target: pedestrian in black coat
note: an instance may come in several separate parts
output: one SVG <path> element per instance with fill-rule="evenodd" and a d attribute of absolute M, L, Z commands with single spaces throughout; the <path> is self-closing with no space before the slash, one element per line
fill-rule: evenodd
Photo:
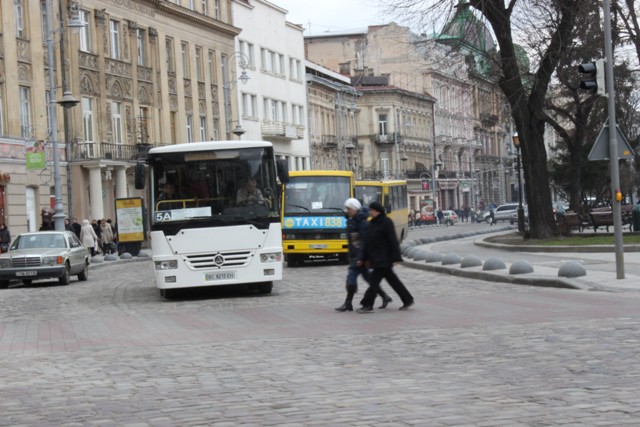
<path fill-rule="evenodd" d="M 343 305 L 334 309 L 339 312 L 353 311 L 352 301 L 354 296 L 358 289 L 357 282 L 358 275 L 362 275 L 369 284 L 370 280 L 369 270 L 365 267 L 363 258 L 368 222 L 368 208 L 362 207 L 360 202 L 354 198 L 348 198 L 344 204 L 345 213 L 347 220 L 347 229 L 348 247 L 349 265 L 346 283 L 347 296 Z M 382 304 L 379 308 L 385 308 L 392 300 L 379 286 L 379 294 L 383 300 Z"/>
<path fill-rule="evenodd" d="M 364 254 L 365 263 L 373 269 L 370 278 L 369 286 L 362 301 L 362 308 L 358 309 L 358 313 L 373 313 L 373 306 L 380 282 L 384 278 L 399 296 L 403 303 L 399 310 L 405 310 L 414 304 L 414 298 L 394 272 L 393 267 L 397 262 L 402 262 L 402 258 L 399 245 L 395 231 L 395 227 L 392 220 L 386 216 L 384 207 L 379 202 L 372 202 L 369 206 L 370 213 L 372 218 L 368 225 Z"/>

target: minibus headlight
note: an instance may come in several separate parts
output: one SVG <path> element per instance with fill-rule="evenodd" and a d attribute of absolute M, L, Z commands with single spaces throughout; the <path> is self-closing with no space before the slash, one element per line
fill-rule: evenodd
<path fill-rule="evenodd" d="M 177 260 L 166 260 L 164 261 L 155 261 L 155 269 L 158 270 L 168 270 L 177 269 Z"/>
<path fill-rule="evenodd" d="M 276 252 L 272 253 L 261 253 L 260 258 L 262 263 L 281 262 L 282 260 L 282 253 L 280 252 Z"/>

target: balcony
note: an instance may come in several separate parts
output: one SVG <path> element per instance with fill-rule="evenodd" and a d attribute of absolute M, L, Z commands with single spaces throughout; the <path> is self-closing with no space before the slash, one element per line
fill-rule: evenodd
<path fill-rule="evenodd" d="M 304 127 L 283 122 L 263 122 L 261 126 L 261 133 L 263 137 L 275 139 L 287 140 L 302 139 L 304 132 Z"/>
<path fill-rule="evenodd" d="M 325 148 L 333 148 L 337 147 L 337 139 L 335 135 L 322 135 L 322 146 Z"/>
<path fill-rule="evenodd" d="M 78 141 L 73 147 L 72 160 L 76 161 L 89 160 L 104 160 L 127 161 L 135 161 L 141 157 L 145 157 L 148 150 L 154 146 L 151 144 L 138 144 L 134 145 L 126 144 L 116 144 L 104 142 L 92 142 Z"/>
<path fill-rule="evenodd" d="M 398 133 L 390 133 L 386 134 L 378 134 L 372 135 L 372 139 L 374 143 L 379 145 L 394 144 L 397 142 L 398 144 L 402 142 L 402 136 Z"/>

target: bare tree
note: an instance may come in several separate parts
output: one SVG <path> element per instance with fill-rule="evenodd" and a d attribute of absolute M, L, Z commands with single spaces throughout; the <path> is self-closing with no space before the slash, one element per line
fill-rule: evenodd
<path fill-rule="evenodd" d="M 509 103 L 519 136 L 522 152 L 524 175 L 529 186 L 526 194 L 529 212 L 530 235 L 534 238 L 551 237 L 557 233 L 552 209 L 544 134 L 547 117 L 544 112 L 545 100 L 551 80 L 566 49 L 572 42 L 578 17 L 584 8 L 592 2 L 582 0 L 468 0 L 468 4 L 484 18 L 493 32 L 499 48 L 499 84 Z M 411 25 L 423 25 L 432 17 L 448 16 L 450 10 L 460 1 L 452 0 L 380 0 L 393 15 L 413 21 Z M 538 57 L 533 59 L 532 69 L 521 69 L 522 63 L 517 54 L 517 44 L 515 40 L 517 34 L 523 34 L 529 39 L 535 39 Z"/>

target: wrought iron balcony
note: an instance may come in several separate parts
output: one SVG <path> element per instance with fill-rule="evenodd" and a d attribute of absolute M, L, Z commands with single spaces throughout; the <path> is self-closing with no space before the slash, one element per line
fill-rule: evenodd
<path fill-rule="evenodd" d="M 146 156 L 146 153 L 155 145 L 149 144 L 118 144 L 103 142 L 91 142 L 79 141 L 73 145 L 72 160 L 76 161 L 89 160 L 106 160 L 129 161 L 135 161 L 141 157 Z"/>
<path fill-rule="evenodd" d="M 372 136 L 373 142 L 379 145 L 394 144 L 397 142 L 398 144 L 402 143 L 402 136 L 398 133 L 388 133 L 386 134 L 376 134 Z"/>

